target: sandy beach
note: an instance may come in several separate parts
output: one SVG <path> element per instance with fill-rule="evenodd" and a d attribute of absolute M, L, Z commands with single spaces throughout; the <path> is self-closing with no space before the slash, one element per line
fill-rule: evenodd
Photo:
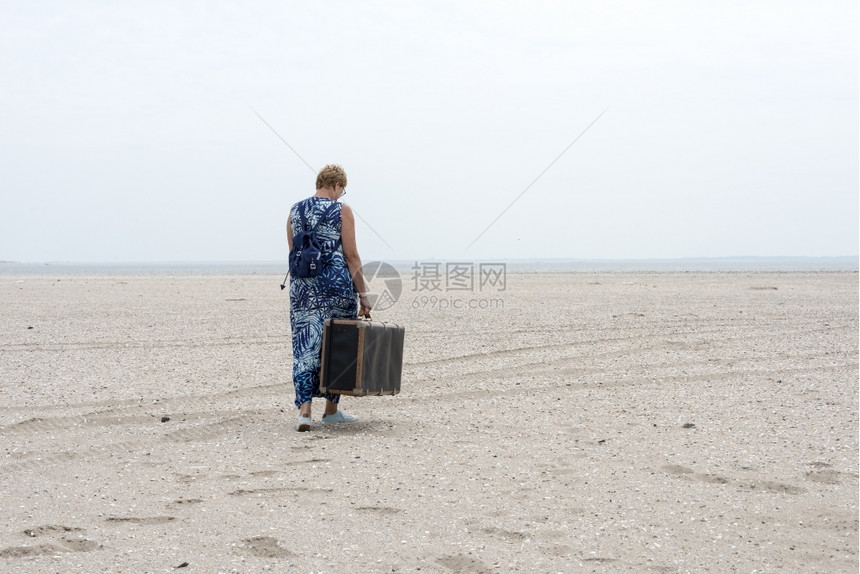
<path fill-rule="evenodd" d="M 847 273 L 636 273 L 508 274 L 506 289 L 430 301 L 408 283 L 399 302 L 373 318 L 403 324 L 407 330 L 402 394 L 392 397 L 343 398 L 341 406 L 361 419 L 347 426 L 321 426 L 319 404 L 310 433 L 295 433 L 287 291 L 279 290 L 280 276 L 0 276 L 0 572 L 195 572 L 798 572 L 855 573 L 858 569 L 858 274 Z"/>

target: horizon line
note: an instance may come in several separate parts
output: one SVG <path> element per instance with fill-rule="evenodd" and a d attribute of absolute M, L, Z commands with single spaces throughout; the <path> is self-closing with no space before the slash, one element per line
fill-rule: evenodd
<path fill-rule="evenodd" d="M 741 255 L 707 256 L 649 257 L 549 257 L 539 258 L 517 257 L 482 257 L 472 259 L 498 262 L 624 262 L 647 261 L 693 261 L 714 260 L 813 259 L 860 259 L 860 254 L 855 255 Z M 165 265 L 185 265 L 194 264 L 217 265 L 278 265 L 286 263 L 286 259 L 253 259 L 245 260 L 223 259 L 194 259 L 168 260 L 148 259 L 144 260 L 38 260 L 34 261 L 0 260 L 0 265 Z M 411 257 L 410 258 L 368 259 L 368 262 L 378 260 L 401 263 L 419 261 L 465 261 L 469 258 Z"/>

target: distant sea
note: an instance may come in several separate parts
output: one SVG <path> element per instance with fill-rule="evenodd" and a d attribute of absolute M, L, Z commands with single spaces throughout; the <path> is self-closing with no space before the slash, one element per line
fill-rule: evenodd
<path fill-rule="evenodd" d="M 588 273 L 683 272 L 858 272 L 859 257 L 742 257 L 663 259 L 601 260 L 573 259 L 513 260 L 494 259 L 468 261 L 463 259 L 449 260 L 430 259 L 386 261 L 403 274 L 413 273 L 415 267 L 439 264 L 439 271 L 444 274 L 446 264 L 472 264 L 476 270 L 480 264 L 505 264 L 507 273 Z M 283 277 L 287 269 L 287 262 L 164 262 L 118 263 L 70 263 L 66 262 L 32 263 L 0 262 L 0 275 L 270 275 Z"/>

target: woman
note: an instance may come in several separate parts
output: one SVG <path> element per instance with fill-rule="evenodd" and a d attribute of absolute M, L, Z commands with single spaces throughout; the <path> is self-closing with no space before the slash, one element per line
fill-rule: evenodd
<path fill-rule="evenodd" d="M 319 392 L 320 355 L 324 322 L 328 318 L 355 318 L 357 311 L 366 316 L 371 310 L 361 269 L 362 265 L 355 239 L 354 214 L 348 206 L 337 201 L 346 193 L 347 178 L 343 168 L 337 165 L 326 165 L 317 175 L 315 195 L 295 204 L 291 209 L 287 224 L 287 240 L 292 251 L 294 233 L 314 230 L 322 251 L 322 270 L 318 276 L 306 278 L 290 277 L 290 316 L 294 365 L 293 376 L 299 417 L 296 429 L 301 432 L 310 430 L 312 397 L 323 397 Z M 339 394 L 324 394 L 326 400 L 322 423 L 352 422 L 357 418 L 338 409 Z M 302 214 L 308 228 L 303 227 Z"/>

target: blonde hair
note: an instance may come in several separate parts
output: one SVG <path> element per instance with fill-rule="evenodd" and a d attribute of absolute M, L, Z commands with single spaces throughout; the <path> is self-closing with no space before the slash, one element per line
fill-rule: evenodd
<path fill-rule="evenodd" d="M 329 164 L 322 168 L 317 175 L 316 184 L 316 189 L 333 188 L 336 184 L 340 184 L 342 187 L 346 187 L 347 183 L 347 179 L 345 171 L 340 165 L 334 164 Z"/>

